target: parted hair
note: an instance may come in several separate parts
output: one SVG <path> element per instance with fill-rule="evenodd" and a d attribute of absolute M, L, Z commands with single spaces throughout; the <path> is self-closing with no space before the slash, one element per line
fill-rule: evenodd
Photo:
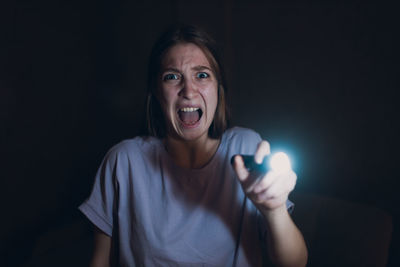
<path fill-rule="evenodd" d="M 222 135 L 229 125 L 229 112 L 226 95 L 227 91 L 226 83 L 222 65 L 217 48 L 216 43 L 206 32 L 196 26 L 179 24 L 171 27 L 161 35 L 161 36 L 155 43 L 151 51 L 148 68 L 146 111 L 147 134 L 161 138 L 166 137 L 166 124 L 159 100 L 157 98 L 157 94 L 159 83 L 162 60 L 169 49 L 175 45 L 182 43 L 191 43 L 197 46 L 202 50 L 209 62 L 213 72 L 217 79 L 218 85 L 218 101 L 216 111 L 208 132 L 209 137 L 215 139 L 219 139 Z"/>

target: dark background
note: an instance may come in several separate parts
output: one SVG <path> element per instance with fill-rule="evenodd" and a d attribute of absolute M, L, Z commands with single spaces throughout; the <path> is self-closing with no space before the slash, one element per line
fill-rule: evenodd
<path fill-rule="evenodd" d="M 290 152 L 299 177 L 296 191 L 330 196 L 381 208 L 393 216 L 394 228 L 390 266 L 399 265 L 400 219 L 398 185 L 399 137 L 399 110 L 397 106 L 399 83 L 399 8 L 393 2 L 353 1 L 316 1 L 300 2 L 227 0 L 223 1 L 169 1 L 3 1 L 0 5 L 0 59 L 1 209 L 0 232 L 1 264 L 18 265 L 29 258 L 35 240 L 48 231 L 74 221 L 80 216 L 76 208 L 89 194 L 95 173 L 106 151 L 120 140 L 136 136 L 143 125 L 147 59 L 153 42 L 167 25 L 179 21 L 198 24 L 211 33 L 221 45 L 229 79 L 229 90 L 234 124 L 255 129 L 271 143 L 273 149 L 284 149 Z"/>

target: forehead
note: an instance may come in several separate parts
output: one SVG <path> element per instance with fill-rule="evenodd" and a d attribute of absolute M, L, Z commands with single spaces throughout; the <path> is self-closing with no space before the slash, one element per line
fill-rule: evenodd
<path fill-rule="evenodd" d="M 168 49 L 164 56 L 162 60 L 162 65 L 164 68 L 169 67 L 178 67 L 186 65 L 205 66 L 210 68 L 210 63 L 202 49 L 196 45 L 191 43 L 180 43 L 175 45 Z"/>

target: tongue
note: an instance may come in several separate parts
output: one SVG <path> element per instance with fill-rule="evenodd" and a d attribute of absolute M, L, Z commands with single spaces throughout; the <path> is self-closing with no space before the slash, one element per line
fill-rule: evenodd
<path fill-rule="evenodd" d="M 179 112 L 179 116 L 182 122 L 184 122 L 186 124 L 192 124 L 196 123 L 199 119 L 199 113 L 198 111 L 194 111 L 192 112 Z"/>

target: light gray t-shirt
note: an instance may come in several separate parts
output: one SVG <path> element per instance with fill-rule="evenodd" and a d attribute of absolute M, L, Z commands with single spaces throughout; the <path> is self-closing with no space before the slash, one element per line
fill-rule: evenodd
<path fill-rule="evenodd" d="M 108 152 L 99 168 L 91 195 L 79 208 L 91 222 L 108 235 L 112 237 L 115 256 L 120 266 L 232 266 L 242 212 L 244 194 L 230 163 L 231 157 L 236 154 L 254 154 L 261 137 L 252 130 L 236 127 L 228 130 L 223 134 L 219 148 L 209 163 L 201 169 L 187 169 L 177 166 L 169 156 L 160 140 L 153 137 L 138 137 L 119 143 Z M 251 201 L 246 200 L 237 262 L 237 266 L 262 266 L 262 252 L 266 250 L 263 244 L 265 238 L 265 225 L 261 216 Z"/>

